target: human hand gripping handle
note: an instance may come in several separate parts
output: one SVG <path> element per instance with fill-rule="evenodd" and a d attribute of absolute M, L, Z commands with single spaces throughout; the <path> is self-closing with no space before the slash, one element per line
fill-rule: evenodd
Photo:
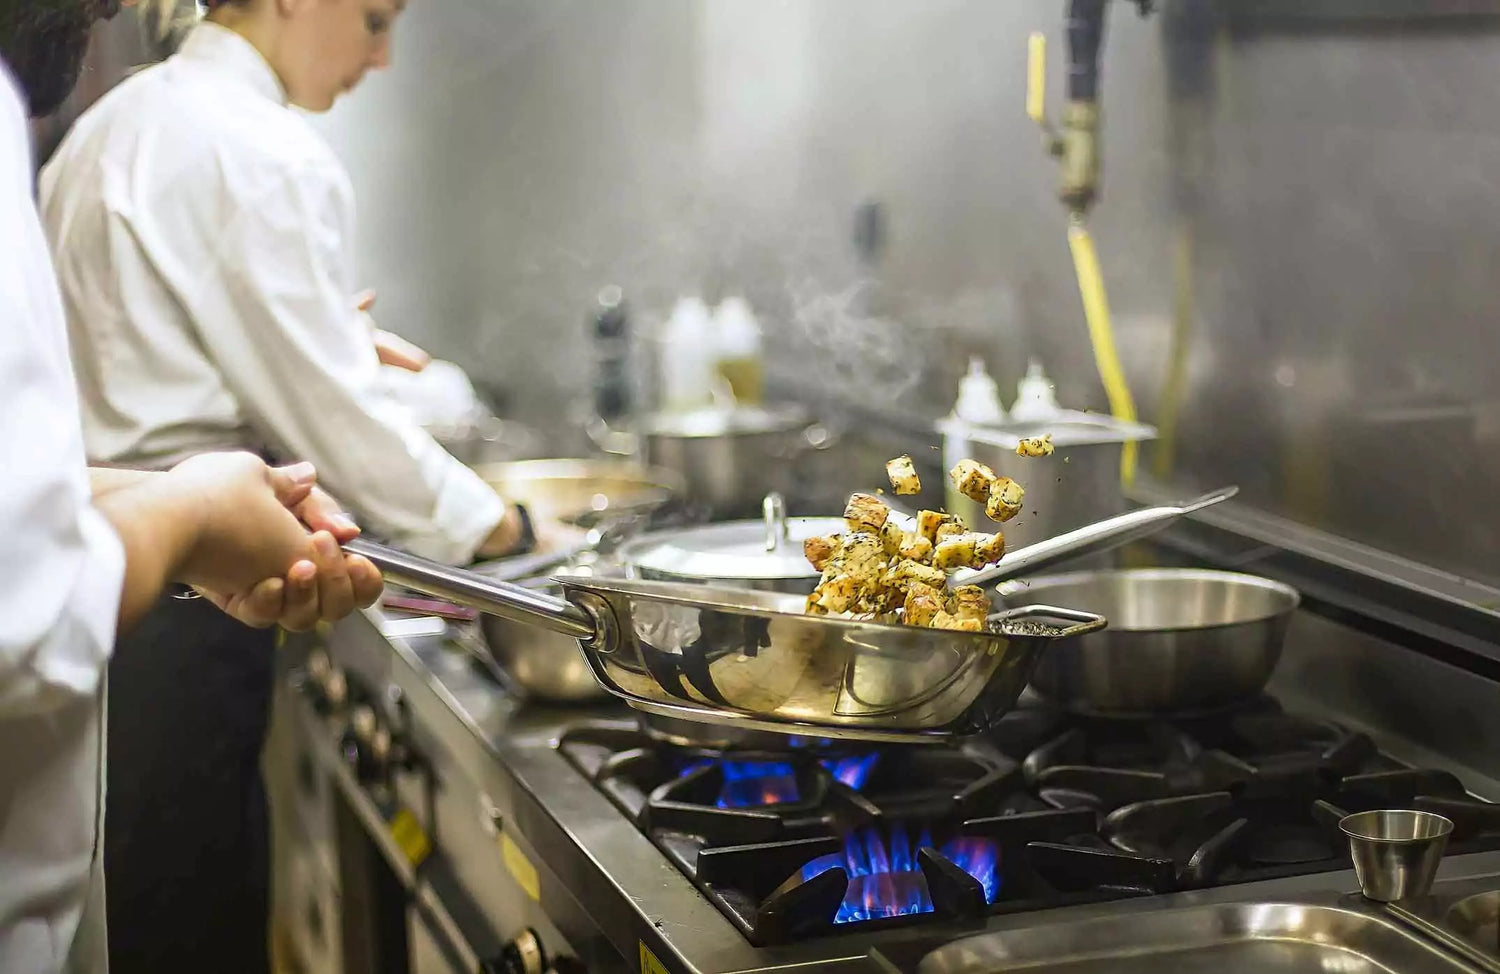
<path fill-rule="evenodd" d="M 315 483 L 315 473 L 310 463 L 271 469 L 252 456 L 220 454 L 195 458 L 172 470 L 177 489 L 200 495 L 206 515 L 196 544 L 181 568 L 182 578 L 227 613 L 255 628 L 278 624 L 290 630 L 309 629 L 320 621 L 334 621 L 377 599 L 382 588 L 379 573 L 366 559 L 342 553 L 340 544 L 357 536 L 360 530 Z"/>

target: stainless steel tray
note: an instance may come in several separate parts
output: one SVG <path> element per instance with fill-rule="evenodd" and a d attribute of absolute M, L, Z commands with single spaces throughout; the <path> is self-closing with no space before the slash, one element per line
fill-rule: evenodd
<path fill-rule="evenodd" d="M 1168 909 L 980 935 L 939 948 L 921 961 L 917 974 L 997 974 L 1022 970 L 1058 974 L 1241 974 L 1245 972 L 1288 972 L 1292 974 L 1377 974 L 1382 971 L 1403 974 L 1475 974 L 1475 967 L 1364 903 L 1358 895 L 1311 902 L 1250 902 Z"/>

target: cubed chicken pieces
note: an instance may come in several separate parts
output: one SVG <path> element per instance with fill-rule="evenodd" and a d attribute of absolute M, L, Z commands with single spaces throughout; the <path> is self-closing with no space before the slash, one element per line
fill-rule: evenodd
<path fill-rule="evenodd" d="M 913 459 L 908 455 L 903 455 L 887 462 L 886 467 L 889 480 L 896 494 L 904 496 L 915 495 L 921 493 L 921 482 L 914 465 Z"/>
<path fill-rule="evenodd" d="M 830 562 L 828 569 L 864 580 L 881 578 L 886 562 L 883 544 L 877 535 L 868 533 L 856 533 L 846 537 L 838 553 Z"/>
<path fill-rule="evenodd" d="M 937 613 L 930 623 L 930 628 L 958 631 L 979 632 L 983 631 L 985 627 L 984 621 L 979 619 L 963 617 L 944 611 Z"/>
<path fill-rule="evenodd" d="M 879 532 L 889 518 L 889 508 L 877 496 L 861 493 L 854 493 L 848 500 L 844 514 L 845 520 L 852 532 Z"/>
<path fill-rule="evenodd" d="M 940 544 L 946 540 L 964 535 L 968 530 L 967 526 L 958 516 L 954 516 L 937 529 L 935 540 L 934 544 Z"/>
<path fill-rule="evenodd" d="M 973 618 L 983 623 L 987 621 L 991 610 L 991 603 L 983 589 L 977 586 L 960 586 L 954 590 L 951 604 L 948 609 L 952 614 L 964 619 Z"/>
<path fill-rule="evenodd" d="M 934 545 L 938 539 L 938 532 L 943 526 L 955 520 L 952 516 L 944 513 L 927 510 L 918 512 L 917 519 L 918 533 Z"/>
<path fill-rule="evenodd" d="M 934 546 L 932 541 L 918 533 L 908 533 L 903 536 L 901 544 L 897 554 L 900 559 L 911 560 L 924 563 L 930 559 Z"/>
<path fill-rule="evenodd" d="M 920 627 L 930 627 L 935 619 L 946 611 L 943 599 L 936 594 L 914 593 L 908 595 L 903 606 L 903 621 L 908 625 Z"/>
<path fill-rule="evenodd" d="M 978 567 L 988 566 L 1001 560 L 1005 551 L 1005 541 L 1003 533 L 996 532 L 992 534 L 977 534 L 975 551 Z"/>
<path fill-rule="evenodd" d="M 904 542 L 904 534 L 899 524 L 894 520 L 888 519 L 879 532 L 885 553 L 889 557 L 895 557 L 899 555 Z"/>
<path fill-rule="evenodd" d="M 803 547 L 804 554 L 811 566 L 819 572 L 823 571 L 839 547 L 841 539 L 839 534 L 829 536 L 816 536 L 805 539 Z"/>
<path fill-rule="evenodd" d="M 803 550 L 809 562 L 822 573 L 819 584 L 807 601 L 807 613 L 868 621 L 969 632 L 985 632 L 991 609 L 990 599 L 979 586 L 961 586 L 948 591 L 948 572 L 958 569 L 979 569 L 1000 561 L 1005 550 L 1003 533 L 971 532 L 958 516 L 931 510 L 919 511 L 913 531 L 905 518 L 892 518 L 890 509 L 880 498 L 867 494 L 852 494 L 843 514 L 850 532 L 805 540 Z M 995 475 L 988 466 L 965 459 L 949 473 L 957 490 L 986 505 L 988 516 L 1001 521 L 1014 517 L 1021 509 L 1024 492 L 1012 479 Z M 891 460 L 886 467 L 897 494 L 913 494 L 921 490 L 910 455 Z"/>
<path fill-rule="evenodd" d="M 1002 476 L 993 482 L 988 497 L 984 500 L 988 516 L 997 521 L 1004 522 L 1013 518 L 1023 509 L 1024 489 L 1012 479 Z"/>
<path fill-rule="evenodd" d="M 942 540 L 935 546 L 932 556 L 933 567 L 947 571 L 962 568 L 973 567 L 975 559 L 976 536 L 972 534 L 959 534 Z"/>
<path fill-rule="evenodd" d="M 1033 458 L 1048 456 L 1054 453 L 1054 447 L 1051 434 L 1045 434 L 1035 437 L 1021 438 L 1015 451 L 1018 456 Z"/>
<path fill-rule="evenodd" d="M 979 503 L 985 503 L 990 494 L 991 486 L 996 481 L 996 475 L 990 467 L 973 460 L 961 460 L 950 470 L 950 477 L 955 488 L 965 496 Z"/>
<path fill-rule="evenodd" d="M 890 567 L 886 579 L 886 584 L 896 586 L 913 583 L 919 583 L 939 589 L 944 588 L 947 580 L 946 573 L 940 569 L 911 560 L 903 560 Z"/>

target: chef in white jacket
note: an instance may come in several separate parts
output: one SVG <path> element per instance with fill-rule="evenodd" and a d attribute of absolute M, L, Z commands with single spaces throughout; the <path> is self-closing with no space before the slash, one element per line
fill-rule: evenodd
<path fill-rule="evenodd" d="M 282 461 L 311 460 L 328 490 L 358 515 L 363 526 L 416 553 L 451 563 L 526 551 L 536 539 L 524 509 L 506 503 L 381 394 L 373 325 L 358 307 L 354 199 L 344 167 L 296 109 L 322 111 L 388 60 L 390 33 L 405 0 L 217 0 L 173 56 L 132 76 L 83 113 L 42 172 L 40 203 L 62 286 L 80 389 L 86 450 L 92 461 L 161 467 L 204 450 L 250 449 Z M 111 789 L 106 826 L 112 965 L 118 973 L 205 970 L 265 974 L 269 859 L 265 802 L 258 768 L 272 683 L 262 635 L 193 605 L 164 603 L 119 650 L 111 664 Z"/>
<path fill-rule="evenodd" d="M 117 634 L 140 620 L 169 580 L 190 584 L 251 625 L 336 618 L 378 595 L 379 577 L 364 559 L 322 558 L 292 509 L 346 539 L 355 533 L 330 521 L 332 511 L 311 495 L 311 468 L 272 470 L 250 454 L 201 456 L 162 473 L 86 469 L 61 302 L 33 201 L 26 114 L 50 112 L 71 89 L 93 19 L 112 13 L 117 0 L 0 0 L 0 267 L 0 593 L 0 971 L 33 974 L 67 971 L 101 974 L 105 971 L 99 817 L 105 748 L 100 717 L 105 693 L 104 670 Z M 311 583 L 297 594 L 292 577 Z"/>

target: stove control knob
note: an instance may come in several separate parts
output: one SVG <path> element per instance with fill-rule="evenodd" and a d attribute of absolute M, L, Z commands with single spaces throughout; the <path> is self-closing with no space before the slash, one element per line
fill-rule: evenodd
<path fill-rule="evenodd" d="M 533 929 L 524 931 L 504 947 L 498 961 L 491 962 L 484 965 L 483 974 L 546 974 L 548 967 L 546 956 L 538 936 Z"/>
<path fill-rule="evenodd" d="M 389 746 L 389 732 L 382 728 L 374 710 L 366 704 L 355 707 L 351 714 L 348 726 L 341 743 L 342 752 L 346 762 L 359 780 L 368 783 L 380 778 L 383 770 L 383 760 L 377 758 L 377 752 L 381 745 Z"/>
<path fill-rule="evenodd" d="M 307 678 L 304 688 L 313 701 L 314 707 L 320 714 L 326 715 L 343 710 L 348 701 L 349 694 L 347 678 L 343 670 L 334 664 L 325 650 L 315 649 L 309 653 L 306 665 Z"/>

